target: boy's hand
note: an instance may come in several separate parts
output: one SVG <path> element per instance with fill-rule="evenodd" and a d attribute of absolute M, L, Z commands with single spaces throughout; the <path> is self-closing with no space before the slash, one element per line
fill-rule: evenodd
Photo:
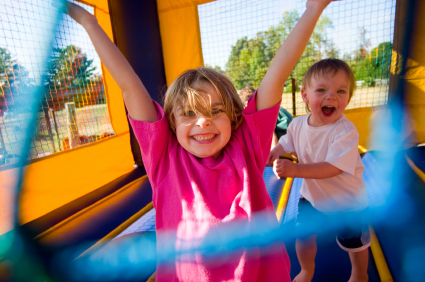
<path fill-rule="evenodd" d="M 270 152 L 269 156 L 267 159 L 266 165 L 272 165 L 274 161 L 280 157 L 281 155 L 285 154 L 284 148 L 283 148 L 281 144 L 277 143 L 274 147 Z"/>
<path fill-rule="evenodd" d="M 286 159 L 280 159 L 276 161 L 275 172 L 279 177 L 293 177 L 296 175 L 297 165 L 291 161 Z"/>
<path fill-rule="evenodd" d="M 277 162 L 275 162 L 277 161 L 273 162 L 273 172 L 278 179 L 280 179 L 281 178 L 277 172 L 276 170 L 276 166 Z"/>
<path fill-rule="evenodd" d="M 272 165 L 274 161 L 278 159 L 280 155 L 280 153 L 275 148 L 271 150 L 268 158 L 267 161 L 266 165 Z"/>

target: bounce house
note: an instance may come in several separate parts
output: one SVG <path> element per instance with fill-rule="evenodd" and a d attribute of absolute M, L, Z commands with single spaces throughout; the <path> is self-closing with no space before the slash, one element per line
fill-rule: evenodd
<path fill-rule="evenodd" d="M 113 78 L 99 60 L 84 30 L 48 2 L 7 0 L 0 7 L 2 37 L 0 45 L 0 281 L 155 281 L 155 258 L 143 258 L 133 263 L 144 270 L 131 276 L 126 269 L 117 266 L 114 273 L 106 272 L 107 266 L 100 264 L 91 278 L 67 274 L 67 262 L 102 251 L 111 240 L 127 234 L 138 233 L 144 236 L 138 242 L 141 252 L 155 252 L 155 210 L 152 203 L 152 190 L 144 168 L 139 146 L 129 123 L 121 92 Z M 425 113 L 425 2 L 418 0 L 347 1 L 332 2 L 321 18 L 309 44 L 282 92 L 282 106 L 294 116 L 306 114 L 299 92 L 302 78 L 308 67 L 322 58 L 337 57 L 347 62 L 356 76 L 356 92 L 344 115 L 355 124 L 360 134 L 359 150 L 365 169 L 363 177 L 367 187 L 371 213 L 371 246 L 368 272 L 370 281 L 423 281 L 425 274 L 425 220 Z M 238 90 L 247 85 L 257 88 L 277 49 L 305 9 L 305 1 L 244 0 L 154 0 L 132 1 L 107 0 L 74 1 L 95 15 L 100 25 L 125 56 L 155 101 L 163 104 L 163 94 L 174 79 L 186 70 L 204 66 L 223 72 L 232 80 Z M 290 234 L 293 230 L 302 179 L 277 179 L 271 166 L 265 168 L 264 179 L 281 225 L 281 232 Z M 324 238 L 318 241 L 317 270 L 313 281 L 347 281 L 350 276 L 350 261 L 332 238 Z M 288 238 L 285 242 L 291 261 L 291 278 L 301 270 L 295 252 L 294 240 Z M 259 235 L 251 240 L 251 244 L 262 241 Z M 102 270 L 109 274 L 108 279 L 101 275 Z"/>

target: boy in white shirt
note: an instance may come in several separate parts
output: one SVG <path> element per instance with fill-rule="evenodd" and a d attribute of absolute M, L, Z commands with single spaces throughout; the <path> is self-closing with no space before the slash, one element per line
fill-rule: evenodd
<path fill-rule="evenodd" d="M 362 177 L 364 168 L 358 150 L 359 134 L 353 123 L 346 119 L 343 113 L 351 99 L 355 86 L 354 76 L 349 66 L 343 61 L 336 59 L 325 59 L 314 64 L 307 72 L 304 78 L 301 93 L 307 109 L 311 113 L 305 116 L 294 118 L 288 129 L 287 134 L 281 137 L 278 144 L 271 151 L 268 160 L 269 165 L 276 161 L 276 172 L 281 177 L 291 177 L 304 178 L 301 190 L 301 195 L 296 222 L 297 228 L 303 227 L 312 231 L 306 236 L 298 236 L 296 242 L 296 251 L 301 267 L 301 271 L 293 281 L 297 282 L 312 281 L 315 265 L 314 261 L 317 250 L 316 239 L 320 229 L 324 229 L 323 222 L 329 229 L 342 219 L 350 225 L 336 228 L 338 245 L 344 250 L 348 252 L 352 266 L 352 272 L 349 282 L 360 281 L 368 281 L 367 269 L 368 263 L 368 248 L 370 244 L 370 236 L 368 228 L 363 216 L 368 206 L 367 192 Z M 296 152 L 300 163 L 296 164 L 288 160 L 278 159 L 282 154 Z"/>

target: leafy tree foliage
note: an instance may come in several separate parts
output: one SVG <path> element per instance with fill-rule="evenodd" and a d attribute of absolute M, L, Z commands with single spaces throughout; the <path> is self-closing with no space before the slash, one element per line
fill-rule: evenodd
<path fill-rule="evenodd" d="M 42 101 L 43 107 L 50 107 L 59 103 L 59 108 L 63 108 L 65 102 L 70 101 L 75 101 L 77 106 L 104 103 L 105 99 L 103 87 L 103 81 L 101 75 L 96 73 L 96 68 L 93 64 L 93 60 L 89 60 L 79 47 L 72 45 L 62 48 L 54 48 L 49 59 L 47 72 L 44 76 L 43 81 L 46 88 L 46 92 L 45 97 Z M 34 79 L 30 78 L 29 73 L 24 67 L 15 60 L 7 49 L 0 47 L 0 106 L 3 111 L 7 111 L 11 108 L 28 108 L 29 102 L 33 97 L 33 94 L 36 89 Z"/>
<path fill-rule="evenodd" d="M 386 42 L 379 44 L 376 48 L 372 49 L 370 55 L 370 60 L 376 70 L 375 74 L 377 77 L 384 78 L 389 78 L 389 70 L 391 63 L 391 57 L 393 44 L 390 42 Z"/>
<path fill-rule="evenodd" d="M 20 64 L 14 59 L 12 57 L 9 51 L 5 48 L 0 48 L 0 81 L 2 88 L 15 87 L 22 85 L 27 85 L 31 84 L 32 80 L 28 76 L 28 71 Z"/>
<path fill-rule="evenodd" d="M 233 82 L 237 89 L 241 89 L 245 86 L 249 85 L 257 88 L 265 74 L 279 48 L 299 19 L 301 15 L 296 10 L 283 13 L 283 18 L 277 26 L 271 26 L 267 31 L 259 32 L 256 36 L 251 39 L 244 37 L 240 38 L 232 48 L 227 62 L 225 68 L 225 73 Z M 366 41 L 361 43 L 358 49 L 351 54 L 344 54 L 342 59 L 348 63 L 352 69 L 355 76 L 356 80 L 363 80 L 367 86 L 374 86 L 376 79 L 388 79 L 392 48 L 392 43 L 386 41 L 370 51 L 367 50 Z M 316 62 L 322 59 L 330 57 L 338 58 L 340 53 L 337 47 L 333 43 L 324 36 L 327 29 L 332 28 L 332 22 L 327 16 L 322 16 L 319 20 L 310 39 L 310 40 L 292 73 L 294 79 L 299 86 L 308 68 Z M 292 92 L 291 77 L 285 84 L 285 92 Z"/>
<path fill-rule="evenodd" d="M 217 65 L 216 64 L 213 68 L 211 65 L 205 64 L 205 67 L 208 68 L 212 69 L 220 73 L 225 74 L 225 71 L 221 69 L 221 67 Z"/>
<path fill-rule="evenodd" d="M 103 90 L 103 81 L 101 76 L 96 73 L 96 66 L 93 65 L 93 60 L 89 60 L 86 54 L 82 52 L 81 48 L 74 45 L 70 45 L 64 48 L 54 48 L 49 59 L 47 74 L 44 79 L 44 83 L 51 93 L 46 94 L 45 101 L 49 107 L 55 107 L 63 108 L 65 102 L 74 102 L 77 107 L 107 102 L 106 101 Z"/>
<path fill-rule="evenodd" d="M 28 77 L 29 72 L 22 65 L 18 63 L 16 59 L 13 59 L 9 51 L 5 48 L 0 48 L 0 85 L 1 89 L 0 94 L 0 108 L 5 111 L 16 106 L 16 103 L 23 100 L 28 91 L 28 87 L 32 85 L 34 81 Z"/>
<path fill-rule="evenodd" d="M 96 68 L 93 64 L 93 60 L 88 60 L 86 54 L 82 52 L 81 48 L 73 45 L 70 45 L 64 48 L 54 48 L 51 56 L 49 60 L 48 69 L 45 83 L 49 86 L 51 90 L 64 89 L 69 89 L 73 87 L 83 87 L 89 84 L 94 75 Z"/>
<path fill-rule="evenodd" d="M 392 43 L 390 42 L 383 42 L 373 49 L 370 52 L 363 48 L 360 48 L 354 55 L 354 59 L 349 61 L 348 62 L 354 73 L 356 80 L 365 81 L 366 86 L 374 86 L 376 79 L 389 79 L 389 68 L 391 63 Z"/>
<path fill-rule="evenodd" d="M 266 31 L 257 33 L 255 37 L 249 40 L 246 37 L 240 38 L 232 48 L 226 67 L 226 74 L 234 83 L 236 88 L 240 89 L 247 85 L 257 88 L 265 74 L 279 48 L 296 24 L 300 17 L 297 11 L 285 12 L 281 21 L 277 26 L 272 26 Z M 334 45 L 323 36 L 326 29 L 331 27 L 332 23 L 330 19 L 326 17 L 321 17 L 305 50 L 301 59 L 298 63 L 293 72 L 293 76 L 297 81 L 301 81 L 307 69 L 313 64 L 319 60 L 326 57 L 337 57 L 338 51 Z M 290 91 L 291 84 L 289 80 L 285 85 L 290 86 L 286 89 Z"/>

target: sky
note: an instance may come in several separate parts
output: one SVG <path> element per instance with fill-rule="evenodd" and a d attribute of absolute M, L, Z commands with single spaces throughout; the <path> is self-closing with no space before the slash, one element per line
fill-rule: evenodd
<path fill-rule="evenodd" d="M 58 20 L 52 16 L 55 9 L 50 5 L 50 1 L 30 0 L 0 0 L 0 48 L 6 48 L 11 54 L 13 59 L 15 59 L 30 72 L 30 77 L 38 77 L 40 67 L 43 66 L 42 58 L 50 43 L 48 41 L 52 32 L 55 32 L 55 36 L 53 46 L 62 48 L 72 44 L 82 48 L 82 51 L 87 54 L 88 58 L 94 60 L 93 62 L 99 73 L 101 70 L 100 61 L 90 40 L 84 29 L 67 15 L 63 14 L 59 20 L 55 31 L 51 30 L 52 23 Z M 80 5 L 90 12 L 93 13 L 93 8 L 86 5 Z"/>
<path fill-rule="evenodd" d="M 267 30 L 270 26 L 277 25 L 281 19 L 285 11 L 297 10 L 300 15 L 305 11 L 305 0 L 220 0 L 198 6 L 204 62 L 213 66 L 217 65 L 224 69 L 232 47 L 238 39 L 246 35 L 249 39 L 255 37 L 257 32 Z M 326 8 L 323 14 L 331 19 L 333 27 L 326 32 L 326 37 L 334 42 L 340 51 L 340 55 L 353 52 L 360 44 L 359 28 L 364 27 L 366 31 L 366 39 L 370 39 L 370 48 L 376 47 L 379 43 L 393 41 L 395 10 L 395 0 L 346 0 L 333 2 Z"/>

